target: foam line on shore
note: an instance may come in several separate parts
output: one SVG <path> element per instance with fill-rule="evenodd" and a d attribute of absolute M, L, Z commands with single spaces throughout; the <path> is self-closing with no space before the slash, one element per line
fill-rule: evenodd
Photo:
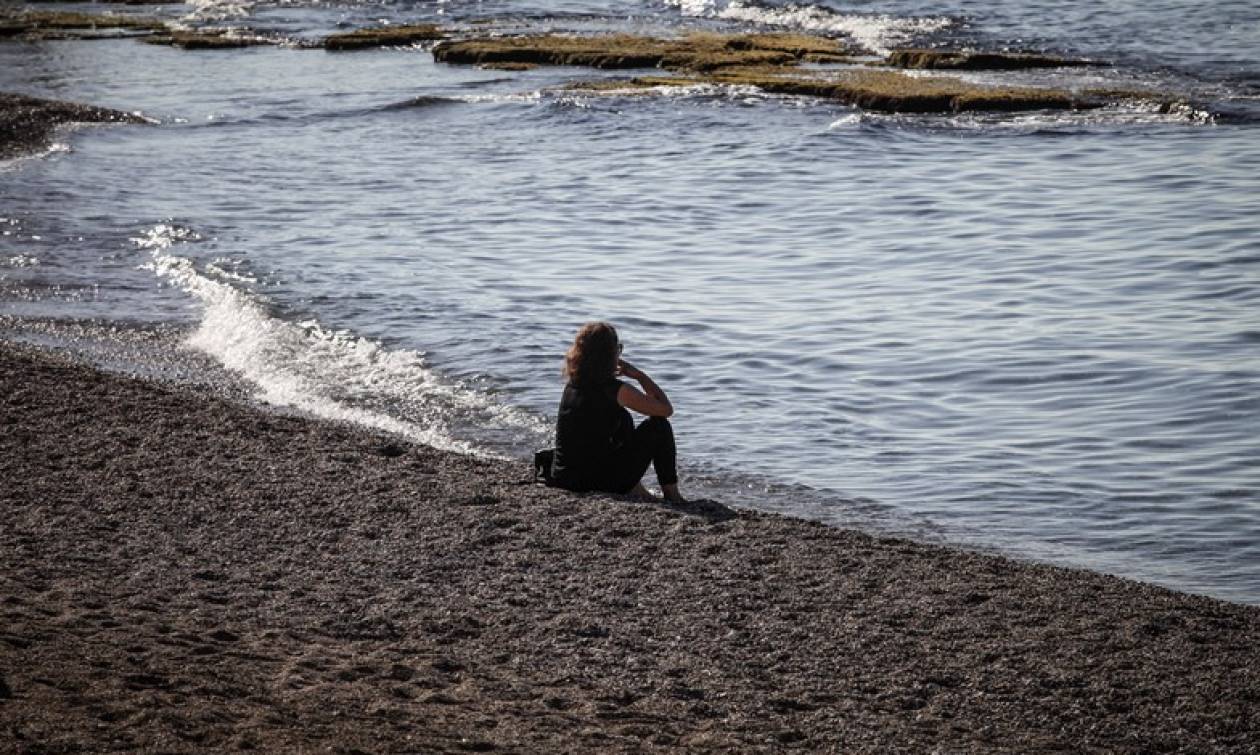
<path fill-rule="evenodd" d="M 240 274 L 211 276 L 224 265 L 220 258 L 200 270 L 191 258 L 172 253 L 176 245 L 201 240 L 195 230 L 177 225 L 159 224 L 132 240 L 138 248 L 148 251 L 151 259 L 144 265 L 162 279 L 192 295 L 203 307 L 200 321 L 185 344 L 211 356 L 258 387 L 257 398 L 271 404 L 292 407 L 316 416 L 383 430 L 444 450 L 495 456 L 491 451 L 461 436 L 461 428 L 491 429 L 528 439 L 546 432 L 542 419 L 506 405 L 485 394 L 446 379 L 427 366 L 423 353 L 408 349 L 390 349 L 373 340 L 328 327 L 312 317 L 296 323 L 274 315 L 264 298 L 231 284 Z"/>

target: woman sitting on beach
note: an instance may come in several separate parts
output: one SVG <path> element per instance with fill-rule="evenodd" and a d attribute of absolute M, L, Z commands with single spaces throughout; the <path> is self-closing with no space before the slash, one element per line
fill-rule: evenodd
<path fill-rule="evenodd" d="M 552 473 L 557 484 L 573 491 L 596 491 L 651 497 L 640 481 L 649 464 L 653 465 L 665 499 L 682 503 L 678 487 L 675 441 L 668 418 L 674 410 L 667 396 L 648 375 L 620 358 L 622 346 L 612 325 L 595 321 L 580 328 L 567 354 L 564 373 L 567 381 L 559 408 Z M 636 428 L 626 407 L 649 417 Z M 620 375 L 638 382 L 642 390 L 616 379 Z"/>

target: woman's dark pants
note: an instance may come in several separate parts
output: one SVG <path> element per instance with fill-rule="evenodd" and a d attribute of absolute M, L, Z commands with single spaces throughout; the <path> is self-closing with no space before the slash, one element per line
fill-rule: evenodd
<path fill-rule="evenodd" d="M 626 493 L 633 489 L 640 481 L 650 464 L 654 466 L 658 481 L 662 486 L 676 484 L 678 480 L 676 468 L 676 450 L 672 427 L 667 419 L 660 417 L 650 417 L 638 425 L 625 445 L 618 449 L 611 468 L 599 487 L 609 492 Z"/>

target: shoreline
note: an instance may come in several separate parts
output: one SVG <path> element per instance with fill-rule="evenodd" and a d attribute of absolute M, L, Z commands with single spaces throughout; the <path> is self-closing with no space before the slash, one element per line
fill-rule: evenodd
<path fill-rule="evenodd" d="M 32 347 L 0 342 L 0 496 L 9 521 L 0 533 L 0 727 L 21 750 L 223 749 L 378 751 L 928 751 L 1256 752 L 1260 695 L 1260 609 L 1094 573 L 852 531 L 773 514 L 700 505 L 685 512 L 531 485 L 528 467 L 439 451 L 361 428 L 287 415 L 181 388 L 109 374 Z"/>

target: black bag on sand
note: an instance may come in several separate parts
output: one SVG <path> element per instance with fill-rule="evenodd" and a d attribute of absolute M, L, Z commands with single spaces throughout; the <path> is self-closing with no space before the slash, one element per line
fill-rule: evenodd
<path fill-rule="evenodd" d="M 552 475 L 552 467 L 555 451 L 551 448 L 537 450 L 534 455 L 534 481 L 550 485 L 554 485 L 554 479 Z"/>

